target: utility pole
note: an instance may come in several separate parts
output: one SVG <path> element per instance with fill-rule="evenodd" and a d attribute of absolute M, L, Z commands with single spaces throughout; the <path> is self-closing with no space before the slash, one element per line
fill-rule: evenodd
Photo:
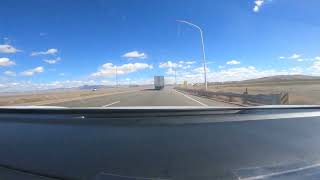
<path fill-rule="evenodd" d="M 207 91 L 207 65 L 206 60 L 205 49 L 203 37 L 203 32 L 201 28 L 199 26 L 187 21 L 181 20 L 177 20 L 177 22 L 184 23 L 193 27 L 194 27 L 199 30 L 200 34 L 200 37 L 202 46 L 203 62 L 204 76 L 204 80 L 205 90 Z"/>

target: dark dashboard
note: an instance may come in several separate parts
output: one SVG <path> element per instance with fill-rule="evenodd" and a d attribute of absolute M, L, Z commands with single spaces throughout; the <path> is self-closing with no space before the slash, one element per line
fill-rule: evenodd
<path fill-rule="evenodd" d="M 192 108 L 188 107 L 176 108 L 171 107 L 161 108 L 88 108 L 84 109 L 68 108 L 0 108 L 0 179 L 95 179 L 99 180 L 110 179 L 122 179 L 126 180 L 137 179 L 318 179 L 320 167 L 320 110 L 318 106 L 271 106 L 269 107 L 237 108 Z"/>

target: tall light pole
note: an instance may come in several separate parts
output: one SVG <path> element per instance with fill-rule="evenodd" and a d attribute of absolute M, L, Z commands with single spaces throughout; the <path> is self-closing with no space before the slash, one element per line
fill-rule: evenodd
<path fill-rule="evenodd" d="M 177 20 L 177 22 L 184 23 L 193 27 L 194 27 L 199 30 L 200 34 L 201 41 L 202 47 L 203 61 L 204 75 L 204 79 L 205 89 L 207 92 L 207 75 L 206 60 L 205 49 L 203 37 L 203 32 L 201 28 L 199 26 L 187 21 L 183 20 Z"/>

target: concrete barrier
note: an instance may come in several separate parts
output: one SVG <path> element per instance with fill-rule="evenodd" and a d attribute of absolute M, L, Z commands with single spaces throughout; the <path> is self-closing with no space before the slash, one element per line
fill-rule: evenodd
<path fill-rule="evenodd" d="M 285 92 L 278 94 L 259 94 L 255 95 L 249 94 L 247 88 L 246 91 L 242 94 L 240 94 L 228 92 L 218 92 L 208 91 L 197 89 L 190 89 L 186 88 L 176 87 L 175 89 L 180 91 L 187 92 L 187 93 L 199 96 L 203 96 L 211 98 L 218 98 L 222 96 L 223 97 L 227 98 L 229 102 L 235 101 L 234 100 L 234 98 L 238 98 L 241 99 L 242 103 L 243 104 L 272 105 L 290 104 L 289 103 L 289 93 Z"/>

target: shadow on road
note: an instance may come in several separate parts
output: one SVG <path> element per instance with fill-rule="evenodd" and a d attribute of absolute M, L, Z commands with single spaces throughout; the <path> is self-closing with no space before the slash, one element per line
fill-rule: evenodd
<path fill-rule="evenodd" d="M 144 89 L 140 91 L 158 91 L 158 90 L 151 88 L 149 89 Z"/>

